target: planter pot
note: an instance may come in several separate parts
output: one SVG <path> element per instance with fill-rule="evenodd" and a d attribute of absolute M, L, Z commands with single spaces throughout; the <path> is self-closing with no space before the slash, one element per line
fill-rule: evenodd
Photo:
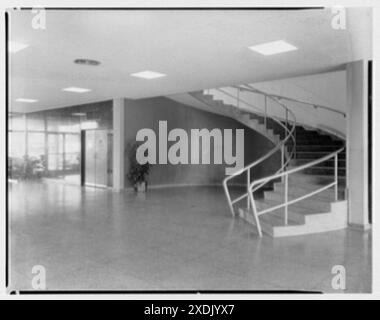
<path fill-rule="evenodd" d="M 147 188 L 147 183 L 145 182 L 139 182 L 141 183 L 136 183 L 135 186 L 135 190 L 138 192 L 146 192 Z"/>

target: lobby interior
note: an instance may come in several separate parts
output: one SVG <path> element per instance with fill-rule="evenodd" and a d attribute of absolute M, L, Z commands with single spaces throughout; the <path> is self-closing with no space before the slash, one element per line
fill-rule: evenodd
<path fill-rule="evenodd" d="M 212 10 L 156 10 L 46 10 L 45 28 L 34 28 L 31 22 L 34 15 L 28 10 L 9 10 L 9 71 L 8 144 L 9 292 L 34 290 L 34 266 L 42 266 L 46 273 L 46 290 L 107 290 L 153 292 L 169 291 L 196 292 L 266 292 L 367 293 L 372 291 L 371 168 L 370 141 L 372 49 L 371 44 L 371 10 L 362 8 L 346 9 L 347 27 L 336 30 L 331 26 L 332 10 L 327 8 L 315 10 Z M 298 119 L 294 123 L 306 130 L 319 130 L 345 142 L 344 159 L 336 157 L 336 163 L 344 163 L 345 172 L 336 171 L 338 192 L 347 207 L 345 227 L 330 231 L 275 238 L 267 234 L 261 235 L 259 229 L 236 215 L 232 218 L 223 183 L 227 164 L 152 164 L 148 175 L 146 192 L 137 192 L 129 179 L 131 163 L 130 152 L 139 130 L 149 128 L 158 134 L 159 122 L 166 121 L 169 129 L 221 129 L 244 130 L 244 164 L 253 163 L 272 150 L 275 143 L 264 134 L 215 106 L 231 105 L 249 94 L 244 92 L 230 100 L 220 98 L 214 106 L 197 99 L 195 93 L 207 95 L 215 88 L 231 88 L 248 83 L 261 92 L 293 99 L 294 105 L 288 104 Z M 284 157 L 276 153 L 249 171 L 250 182 L 274 174 Z M 250 47 L 278 40 L 285 41 L 297 47 L 280 54 L 259 54 Z M 346 275 L 345 288 L 335 288 L 332 284 L 334 266 L 344 266 Z M 246 188 L 244 176 L 229 188 L 231 198 L 239 196 Z M 254 191 L 257 199 L 264 199 L 273 187 Z M 335 113 L 331 118 L 320 110 L 324 108 Z"/>

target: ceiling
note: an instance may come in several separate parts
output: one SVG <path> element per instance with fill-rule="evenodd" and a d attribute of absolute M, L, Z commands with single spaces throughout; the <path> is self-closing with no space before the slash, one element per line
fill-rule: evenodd
<path fill-rule="evenodd" d="M 133 99 L 173 94 L 234 84 L 255 82 L 329 71 L 341 68 L 347 62 L 371 57 L 371 17 L 369 9 L 349 9 L 346 30 L 334 30 L 331 26 L 332 13 L 330 9 L 273 11 L 244 10 L 131 11 L 125 10 L 48 10 L 46 14 L 46 30 L 31 28 L 32 12 L 27 10 L 10 11 L 10 30 L 9 40 L 29 44 L 27 48 L 16 53 L 10 53 L 10 111 L 15 112 L 27 112 L 73 105 L 121 97 Z M 284 40 L 296 46 L 298 50 L 270 56 L 264 56 L 249 50 L 250 46 L 276 40 Z M 131 77 L 130 74 L 150 69 L 168 75 L 162 78 L 148 80 Z M 72 62 L 78 58 L 96 59 L 102 63 L 98 66 L 77 65 Z M 62 91 L 63 87 L 86 87 L 93 91 L 80 94 Z M 17 98 L 38 99 L 36 103 L 16 103 Z"/>

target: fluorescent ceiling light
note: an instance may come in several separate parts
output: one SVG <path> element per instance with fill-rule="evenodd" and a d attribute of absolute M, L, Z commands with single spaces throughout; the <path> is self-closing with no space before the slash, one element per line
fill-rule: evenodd
<path fill-rule="evenodd" d="M 78 87 L 68 87 L 61 90 L 63 91 L 72 92 L 79 93 L 83 93 L 91 91 L 91 89 L 82 88 Z"/>
<path fill-rule="evenodd" d="M 147 79 L 152 79 L 164 77 L 167 75 L 158 72 L 146 70 L 146 71 L 139 72 L 131 74 L 131 76 Z"/>
<path fill-rule="evenodd" d="M 33 99 L 23 98 L 19 98 L 14 101 L 18 102 L 29 103 L 34 103 L 38 101 L 39 100 Z"/>
<path fill-rule="evenodd" d="M 24 49 L 28 47 L 29 45 L 17 42 L 11 41 L 8 44 L 9 52 L 14 53 L 15 53 Z"/>
<path fill-rule="evenodd" d="M 98 127 L 98 123 L 95 121 L 86 121 L 81 123 L 81 129 L 97 129 Z"/>
<path fill-rule="evenodd" d="M 248 48 L 259 53 L 263 55 L 272 55 L 276 54 L 290 51 L 297 50 L 298 48 L 285 41 L 281 40 L 277 40 L 279 41 L 276 41 L 265 43 L 258 45 L 251 46 Z"/>
<path fill-rule="evenodd" d="M 72 125 L 64 125 L 58 126 L 58 131 L 63 132 L 77 132 L 81 129 L 80 128 L 79 124 L 74 124 Z"/>
<path fill-rule="evenodd" d="M 74 116 L 80 116 L 78 117 L 82 116 L 86 116 L 86 113 L 77 112 L 75 113 L 70 114 Z"/>

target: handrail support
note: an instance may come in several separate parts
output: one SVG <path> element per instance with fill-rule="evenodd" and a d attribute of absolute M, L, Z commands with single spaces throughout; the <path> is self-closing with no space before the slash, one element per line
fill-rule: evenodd
<path fill-rule="evenodd" d="M 287 174 L 285 174 L 285 193 L 284 191 L 285 197 L 285 210 L 284 221 L 285 225 L 288 225 L 288 183 L 289 175 Z"/>
<path fill-rule="evenodd" d="M 250 191 L 250 167 L 247 171 L 247 193 L 251 192 Z M 247 209 L 250 209 L 250 199 L 251 198 L 247 197 Z"/>
<path fill-rule="evenodd" d="M 265 102 L 265 118 L 264 118 L 266 130 L 268 130 L 267 125 L 267 98 L 268 97 L 264 96 Z"/>
<path fill-rule="evenodd" d="M 284 143 L 281 147 L 281 168 L 284 168 L 285 160 L 285 147 Z M 282 183 L 283 181 L 283 176 L 281 179 Z"/>
<path fill-rule="evenodd" d="M 240 88 L 237 88 L 237 107 L 239 110 L 240 106 Z"/>
<path fill-rule="evenodd" d="M 233 205 L 247 197 L 247 211 L 252 213 L 256 224 L 259 235 L 262 236 L 262 233 L 259 216 L 265 213 L 284 207 L 284 224 L 288 226 L 289 220 L 289 205 L 295 203 L 329 188 L 334 187 L 336 201 L 338 200 L 339 164 L 338 155 L 344 148 L 344 147 L 326 156 L 313 161 L 309 163 L 292 168 L 287 167 L 291 160 L 296 157 L 297 137 L 297 122 L 294 113 L 288 108 L 286 104 L 281 102 L 280 99 L 291 100 L 283 97 L 267 94 L 261 91 L 246 85 L 249 88 L 241 87 L 235 87 L 237 91 L 236 97 L 221 89 L 217 89 L 231 97 L 236 99 L 238 110 L 241 104 L 251 106 L 244 99 L 240 100 L 240 91 L 249 91 L 264 95 L 264 115 L 262 108 L 259 112 L 260 117 L 264 116 L 264 122 L 266 130 L 268 130 L 268 99 L 279 104 L 285 111 L 285 119 L 271 116 L 271 119 L 278 123 L 285 131 L 284 137 L 279 144 L 264 156 L 243 168 L 235 172 L 233 176 L 225 178 L 223 183 L 231 213 L 234 217 L 236 214 Z M 332 158 L 334 157 L 334 181 L 328 185 L 299 198 L 289 200 L 289 175 L 297 172 Z M 264 210 L 258 211 L 257 204 L 253 193 L 269 182 L 279 178 L 284 185 L 284 203 Z M 281 150 L 281 168 L 275 173 L 269 176 L 251 182 L 250 169 Z M 227 183 L 232 178 L 245 172 L 247 173 L 246 180 L 247 186 L 246 193 L 232 200 Z M 288 142 L 292 139 L 292 143 Z"/>
<path fill-rule="evenodd" d="M 336 153 L 334 157 L 334 169 L 335 185 L 335 201 L 338 201 L 338 153 Z"/>

